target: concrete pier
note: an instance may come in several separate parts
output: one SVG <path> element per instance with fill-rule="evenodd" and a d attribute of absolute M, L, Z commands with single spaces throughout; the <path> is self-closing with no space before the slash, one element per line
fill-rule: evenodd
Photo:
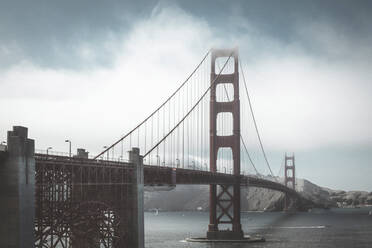
<path fill-rule="evenodd" d="M 34 235 L 34 224 L 35 202 L 34 194 L 35 192 L 35 170 L 34 147 L 34 140 L 28 138 L 28 128 L 14 125 L 13 131 L 8 131 L 7 138 L 7 152 L 2 151 L 0 163 L 0 236 L 0 247 L 15 248 L 25 248 L 34 247 L 35 240 Z"/>
<path fill-rule="evenodd" d="M 133 148 L 129 153 L 129 161 L 135 165 L 134 177 L 132 184 L 132 196 L 130 196 L 132 206 L 131 207 L 132 213 L 131 234 L 129 238 L 129 247 L 138 248 L 144 248 L 144 174 L 143 157 L 139 153 L 139 148 Z"/>

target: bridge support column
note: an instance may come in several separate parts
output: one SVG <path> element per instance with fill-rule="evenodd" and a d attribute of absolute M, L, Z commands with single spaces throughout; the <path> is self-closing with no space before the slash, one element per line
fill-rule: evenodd
<path fill-rule="evenodd" d="M 295 190 L 295 184 L 296 186 L 295 177 L 295 159 L 294 155 L 292 156 L 287 156 L 287 154 L 285 154 L 285 170 L 284 168 L 285 176 L 285 185 Z M 291 203 L 290 197 L 286 193 L 284 200 L 284 211 L 286 211 L 290 209 Z"/>
<path fill-rule="evenodd" d="M 233 156 L 233 173 L 236 179 L 233 185 L 210 185 L 210 222 L 207 234 L 208 239 L 218 240 L 219 239 L 232 240 L 243 239 L 244 235 L 241 228 L 240 217 L 240 111 L 239 88 L 239 76 L 238 51 L 235 49 L 213 49 L 211 56 L 211 72 L 210 115 L 210 172 L 217 172 L 217 162 L 218 152 L 220 148 L 230 148 Z M 224 136 L 217 135 L 217 118 L 219 113 L 231 113 L 233 118 L 233 126 L 232 135 Z M 217 84 L 225 85 L 228 84 L 233 86 L 234 96 L 230 102 L 225 102 L 217 101 L 216 94 Z M 234 64 L 234 70 L 231 74 L 221 73 L 223 74 L 216 73 L 216 59 L 220 57 L 229 58 Z M 230 226 L 227 230 L 219 230 L 219 225 Z"/>
<path fill-rule="evenodd" d="M 144 248 L 144 173 L 143 158 L 140 154 L 139 148 L 133 148 L 129 153 L 129 159 L 135 166 L 133 178 L 131 194 L 128 198 L 129 204 L 131 204 L 130 211 L 130 218 L 131 220 L 127 228 L 131 229 L 128 232 L 129 235 L 128 240 L 128 247 L 135 248 Z"/>
<path fill-rule="evenodd" d="M 34 232 L 34 224 L 35 202 L 34 198 L 35 190 L 35 170 L 34 147 L 34 140 L 28 139 L 28 131 L 26 127 L 14 126 L 12 131 L 8 131 L 7 138 L 7 154 L 0 163 L 0 240 L 0 247 L 19 248 L 34 247 L 35 243 Z"/>

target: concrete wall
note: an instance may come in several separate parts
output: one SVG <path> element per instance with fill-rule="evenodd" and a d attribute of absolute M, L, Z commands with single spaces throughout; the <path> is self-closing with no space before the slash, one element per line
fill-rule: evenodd
<path fill-rule="evenodd" d="M 134 183 L 133 181 L 131 196 L 129 196 L 130 201 L 132 205 L 131 208 L 131 212 L 132 218 L 131 222 L 127 228 L 129 228 L 132 230 L 129 238 L 129 242 L 128 247 L 139 248 L 144 248 L 144 175 L 143 158 L 140 154 L 139 148 L 132 148 L 132 151 L 129 151 L 129 159 L 131 163 L 135 164 L 136 167 L 134 175 Z"/>
<path fill-rule="evenodd" d="M 0 162 L 0 238 L 0 247 L 19 248 L 34 247 L 34 222 L 35 204 L 34 205 L 35 182 L 34 140 L 28 139 L 28 131 L 26 127 L 15 126 L 12 131 L 8 131 L 7 146 L 8 144 L 7 153 L 2 155 L 3 159 Z"/>

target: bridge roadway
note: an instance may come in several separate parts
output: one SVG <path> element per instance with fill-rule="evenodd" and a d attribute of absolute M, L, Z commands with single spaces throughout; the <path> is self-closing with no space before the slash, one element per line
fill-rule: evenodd
<path fill-rule="evenodd" d="M 132 163 L 78 158 L 63 156 L 48 155 L 36 153 L 34 156 L 35 162 L 35 247 L 66 247 L 66 241 L 68 237 L 73 247 L 85 248 L 94 247 L 101 242 L 106 247 L 142 247 L 144 234 L 143 229 L 143 188 L 138 175 L 142 173 L 140 160 L 134 159 Z M 315 206 L 310 202 L 302 197 L 295 191 L 279 183 L 257 177 L 241 175 L 237 176 L 228 174 L 205 171 L 147 165 L 143 165 L 143 185 L 148 186 L 186 184 L 223 185 L 231 185 L 239 182 L 241 186 L 268 188 L 286 193 L 301 208 L 305 206 Z"/>
<path fill-rule="evenodd" d="M 145 186 L 175 185 L 180 184 L 197 184 L 201 185 L 220 184 L 234 184 L 239 179 L 241 186 L 247 186 L 265 188 L 282 192 L 294 197 L 302 197 L 295 191 L 280 183 L 254 176 L 244 175 L 236 176 L 224 173 L 215 173 L 208 171 L 197 170 L 178 168 L 166 167 L 154 165 L 148 165 L 144 164 L 144 182 Z M 86 170 L 94 170 L 98 168 L 104 171 L 111 171 L 111 173 L 107 173 L 103 172 L 102 175 L 107 174 L 105 181 L 108 181 L 106 183 L 114 182 L 113 178 L 113 173 L 118 173 L 128 175 L 135 169 L 135 165 L 128 162 L 119 162 L 106 160 L 92 159 L 73 158 L 65 156 L 48 155 L 35 153 L 36 171 L 38 167 L 45 166 L 52 168 L 64 167 L 68 170 L 73 169 L 82 168 Z"/>

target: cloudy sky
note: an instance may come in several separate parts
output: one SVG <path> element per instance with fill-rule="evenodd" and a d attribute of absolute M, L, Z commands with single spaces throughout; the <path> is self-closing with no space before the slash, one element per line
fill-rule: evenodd
<path fill-rule="evenodd" d="M 1 0 L 0 8 L 0 140 L 6 140 L 6 132 L 14 125 L 29 126 L 29 135 L 36 140 L 36 148 L 43 149 L 50 146 L 59 151 L 67 151 L 66 138 L 73 140 L 73 148 L 84 147 L 94 154 L 126 132 L 147 115 L 159 104 L 185 79 L 209 48 L 238 46 L 260 129 L 274 172 L 279 170 L 284 152 L 296 152 L 297 176 L 306 178 L 320 185 L 337 189 L 372 191 L 372 32 L 372 1 L 325 0 L 319 1 L 222 1 L 112 1 L 89 0 L 69 1 L 21 1 Z M 263 160 L 259 157 L 258 148 L 251 147 L 254 158 L 264 168 Z"/>

